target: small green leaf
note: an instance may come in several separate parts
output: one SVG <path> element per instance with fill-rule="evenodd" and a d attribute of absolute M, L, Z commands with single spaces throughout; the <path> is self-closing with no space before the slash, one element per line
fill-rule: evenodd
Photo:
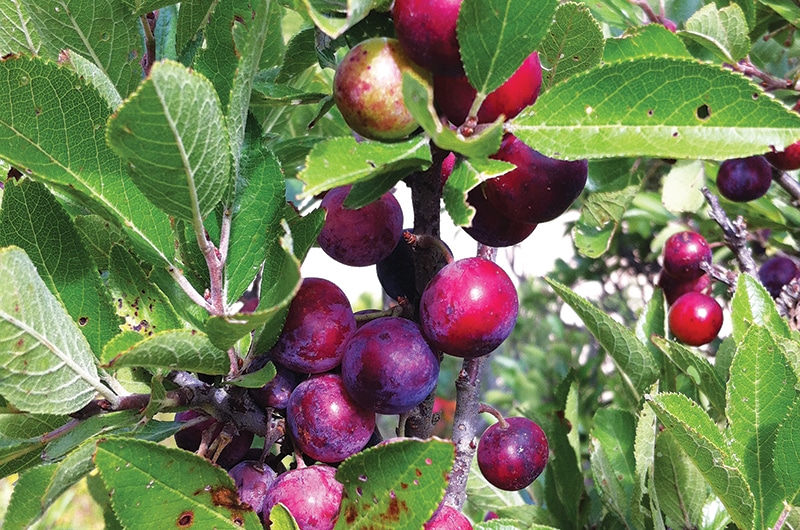
<path fill-rule="evenodd" d="M 663 179 L 662 202 L 665 208 L 672 213 L 696 212 L 705 204 L 705 200 L 700 190 L 705 184 L 705 177 L 704 164 L 700 161 L 678 161 Z"/>
<path fill-rule="evenodd" d="M 703 516 L 702 511 L 710 492 L 702 475 L 691 460 L 676 442 L 673 436 L 668 432 L 663 432 L 658 435 L 656 443 L 654 483 L 660 505 L 672 526 L 695 527 L 700 527 Z"/>
<path fill-rule="evenodd" d="M 737 280 L 736 290 L 731 303 L 731 307 L 733 335 L 738 344 L 748 330 L 754 324 L 768 327 L 781 337 L 790 338 L 791 334 L 786 320 L 782 318 L 778 312 L 774 301 L 759 280 L 747 274 L 740 274 Z"/>
<path fill-rule="evenodd" d="M 97 435 L 106 435 L 118 430 L 135 425 L 139 418 L 138 412 L 129 410 L 93 416 L 82 421 L 67 433 L 49 442 L 42 454 L 42 459 L 47 462 L 57 462 L 81 445 L 88 439 Z"/>
<path fill-rule="evenodd" d="M 413 172 L 423 170 L 431 164 L 430 152 L 427 140 L 423 138 L 413 138 L 404 142 L 390 144 L 366 141 L 360 143 L 352 137 L 340 137 L 322 141 L 314 146 L 308 156 L 305 168 L 299 173 L 298 178 L 306 184 L 301 197 L 308 197 L 333 188 L 377 178 L 388 173 L 397 176 L 397 180 Z"/>
<path fill-rule="evenodd" d="M 707 359 L 699 354 L 693 349 L 688 348 L 676 342 L 667 340 L 661 337 L 653 336 L 652 341 L 680 370 L 690 377 L 697 388 L 707 396 L 711 405 L 720 413 L 724 413 L 726 405 L 726 396 L 725 381 L 721 378 Z"/>
<path fill-rule="evenodd" d="M 7 530 L 26 529 L 42 516 L 45 507 L 41 505 L 48 485 L 52 480 L 59 468 L 58 464 L 36 466 L 22 473 L 16 482 L 8 506 L 8 513 L 3 523 L 3 528 Z"/>
<path fill-rule="evenodd" d="M 644 344 L 640 342 L 632 330 L 615 321 L 605 312 L 597 308 L 567 287 L 551 279 L 545 280 L 568 305 L 573 308 L 589 330 L 613 359 L 623 374 L 623 379 L 628 381 L 634 392 L 638 394 L 642 392 L 654 382 L 659 374 L 659 368 L 655 358 Z"/>
<path fill-rule="evenodd" d="M 771 8 L 788 22 L 793 25 L 800 23 L 800 6 L 799 6 L 791 0 L 760 0 L 760 3 Z"/>
<path fill-rule="evenodd" d="M 585 500 L 587 495 L 580 461 L 569 439 L 571 430 L 577 429 L 576 425 L 569 425 L 554 414 L 554 420 L 542 425 L 546 432 L 551 455 L 545 470 L 545 490 L 544 494 L 548 509 L 558 522 L 560 528 L 579 528 L 584 527 L 581 523 L 582 514 L 581 505 Z"/>
<path fill-rule="evenodd" d="M 300 529 L 296 521 L 285 505 L 281 503 L 277 503 L 270 511 L 269 518 L 271 524 L 270 528 L 274 530 L 300 530 Z"/>
<path fill-rule="evenodd" d="M 0 445 L 0 477 L 5 477 L 41 463 L 41 451 L 45 444 L 40 437 L 46 433 L 63 425 L 70 419 L 65 416 L 54 416 L 15 413 L 11 414 L 0 414 L 0 437 L 3 441 Z"/>
<path fill-rule="evenodd" d="M 711 3 L 698 10 L 685 22 L 685 30 L 680 34 L 698 43 L 713 53 L 722 61 L 730 63 L 735 63 L 744 58 L 750 51 L 749 29 L 744 13 L 740 7 L 733 3 L 717 11 L 716 4 Z"/>
<path fill-rule="evenodd" d="M 784 491 L 777 483 L 774 466 L 774 452 L 776 436 L 780 425 L 785 419 L 786 411 L 791 409 L 797 395 L 794 373 L 768 329 L 754 324 L 745 334 L 738 347 L 732 363 L 727 398 L 728 435 L 732 454 L 737 459 L 755 500 L 754 528 L 773 527 L 783 509 Z"/>
<path fill-rule="evenodd" d="M 19 53 L 24 52 L 32 56 L 38 54 L 40 43 L 40 38 L 32 24 L 30 17 L 21 3 L 15 0 L 0 0 L 0 19 L 2 23 L 0 27 L 0 56 L 5 56 L 12 53 Z"/>
<path fill-rule="evenodd" d="M 243 388 L 261 388 L 275 377 L 276 373 L 275 365 L 270 362 L 265 366 L 257 371 L 226 380 L 226 383 Z"/>
<path fill-rule="evenodd" d="M 76 216 L 73 220 L 75 227 L 83 242 L 83 244 L 91 258 L 101 272 L 109 270 L 109 263 L 111 250 L 115 244 L 123 244 L 125 238 L 120 229 L 108 221 L 97 215 L 92 214 Z"/>
<path fill-rule="evenodd" d="M 636 418 L 626 411 L 619 409 L 599 409 L 595 415 L 590 444 L 592 473 L 604 503 L 623 520 L 630 521 L 635 500 L 633 497 L 636 474 L 634 454 L 634 445 L 636 425 Z"/>
<path fill-rule="evenodd" d="M 255 83 L 253 88 L 254 92 L 250 104 L 252 106 L 275 107 L 293 106 L 318 103 L 324 100 L 329 94 L 318 92 L 311 92 L 282 84 L 264 81 L 260 81 Z"/>
<path fill-rule="evenodd" d="M 634 464 L 634 477 L 631 519 L 637 522 L 637 526 L 643 526 L 644 522 L 641 516 L 642 512 L 636 508 L 643 500 L 644 496 L 648 491 L 648 475 L 652 481 L 654 470 L 656 438 L 658 430 L 658 423 L 654 411 L 648 406 L 643 403 L 637 419 L 633 448 Z M 651 387 L 650 392 L 655 393 L 658 389 L 657 383 Z"/>
<path fill-rule="evenodd" d="M 526 57 L 536 50 L 551 24 L 558 4 L 557 0 L 542 0 L 532 3 L 527 0 L 464 0 L 460 8 L 457 26 L 457 33 L 462 61 L 466 73 L 470 82 L 477 90 L 480 96 L 489 94 L 501 85 L 515 72 Z"/>
<path fill-rule="evenodd" d="M 233 481 L 226 472 L 200 457 L 186 451 L 166 447 L 145 441 L 112 437 L 97 444 L 95 463 L 110 492 L 112 506 L 123 525 L 129 528 L 161 530 L 167 526 L 223 529 L 260 528 L 258 517 L 247 505 L 240 504 Z"/>
<path fill-rule="evenodd" d="M 128 349 L 108 361 L 107 367 L 111 369 L 118 369 L 124 367 L 145 367 L 153 369 L 160 368 L 168 370 L 184 370 L 213 375 L 229 373 L 230 367 L 230 361 L 226 352 L 212 345 L 207 336 L 200 332 L 193 330 L 169 330 L 155 333 L 145 337 Z"/>
<path fill-rule="evenodd" d="M 117 89 L 104 71 L 93 62 L 87 59 L 81 55 L 68 49 L 66 49 L 61 52 L 59 60 L 60 64 L 70 66 L 74 69 L 75 73 L 97 89 L 98 93 L 105 99 L 111 109 L 115 110 L 122 104 L 123 100 Z"/>
<path fill-rule="evenodd" d="M 0 269 L 14 282 L 8 282 L 0 293 L 0 394 L 21 410 L 37 413 L 54 414 L 68 414 L 78 410 L 90 402 L 98 391 L 113 402 L 117 401 L 116 396 L 100 381 L 90 347 L 76 325 L 48 289 L 37 273 L 34 265 L 21 249 L 14 247 L 0 248 Z"/>
<path fill-rule="evenodd" d="M 441 501 L 445 490 L 446 478 L 452 467 L 455 454 L 452 442 L 439 440 L 426 441 L 407 439 L 368 449 L 349 458 L 339 466 L 335 479 L 345 485 L 342 506 L 335 529 L 394 529 L 401 520 L 407 528 L 418 528 L 429 519 Z"/>
<path fill-rule="evenodd" d="M 467 484 L 467 498 L 465 508 L 473 512 L 484 513 L 491 511 L 497 512 L 499 509 L 515 506 L 520 506 L 524 505 L 524 500 L 519 493 L 501 490 L 487 481 L 478 468 L 477 461 L 473 461 L 473 465 L 470 468 Z"/>
<path fill-rule="evenodd" d="M 86 338 L 95 355 L 99 357 L 105 344 L 118 333 L 121 321 L 116 315 L 107 291 L 95 264 L 86 259 L 86 251 L 72 221 L 59 203 L 44 185 L 25 179 L 17 183 L 6 183 L 0 218 L 0 247 L 16 245 L 23 249 L 36 267 L 39 275 L 53 294 L 65 308 Z"/>
<path fill-rule="evenodd" d="M 199 32 L 203 30 L 208 23 L 212 12 L 218 3 L 218 0 L 194 0 L 196 1 L 182 3 L 178 19 L 176 39 L 176 51 L 180 57 L 185 53 L 191 42 L 197 38 Z"/>
<path fill-rule="evenodd" d="M 488 157 L 499 149 L 503 133 L 503 121 L 501 116 L 495 122 L 479 132 L 467 138 L 452 130 L 441 121 L 434 107 L 432 86 L 411 73 L 404 73 L 403 80 L 403 87 L 404 103 L 411 114 L 439 148 L 472 157 L 479 158 Z"/>
<path fill-rule="evenodd" d="M 302 28 L 297 34 L 293 35 L 287 44 L 282 65 L 276 83 L 285 83 L 294 79 L 300 74 L 313 65 L 317 64 L 316 41 L 316 35 L 315 28 L 311 27 Z"/>
<path fill-rule="evenodd" d="M 754 516 L 754 499 L 748 484 L 740 470 L 733 465 L 732 458 L 726 451 L 727 445 L 722 434 L 707 413 L 687 397 L 681 394 L 663 393 L 650 397 L 649 402 L 665 429 L 671 433 L 678 444 L 692 460 L 730 514 L 731 519 L 741 528 L 751 528 Z"/>
<path fill-rule="evenodd" d="M 474 213 L 474 208 L 468 205 L 466 201 L 468 192 L 485 180 L 502 175 L 514 169 L 514 165 L 499 160 L 476 158 L 465 159 L 458 158 L 452 173 L 446 182 L 442 192 L 446 210 L 456 226 L 470 226 Z"/>
<path fill-rule="evenodd" d="M 597 65 L 603 56 L 604 42 L 602 30 L 585 5 L 572 2 L 559 4 L 553 23 L 544 39 L 539 46 L 538 51 L 549 67 L 543 80 L 543 86 L 548 89 L 557 83 L 577 73 Z"/>
<path fill-rule="evenodd" d="M 635 26 L 619 37 L 606 39 L 603 55 L 603 61 L 607 63 L 643 57 L 664 56 L 670 57 L 692 59 L 691 55 L 686 48 L 681 39 L 660 24 L 649 24 L 642 26 Z"/>
<path fill-rule="evenodd" d="M 775 447 L 775 475 L 786 493 L 786 501 L 796 506 L 800 500 L 800 468 L 797 464 L 800 460 L 800 416 L 798 412 L 800 405 L 800 400 L 796 400 L 783 422 L 778 428 Z"/>
<path fill-rule="evenodd" d="M 773 144 L 778 151 L 800 138 L 800 117 L 745 78 L 721 67 L 689 60 L 661 57 L 647 57 L 621 62 L 607 63 L 572 77 L 570 83 L 560 84 L 540 96 L 536 103 L 507 124 L 507 128 L 524 142 L 548 156 L 570 159 L 643 156 L 670 158 L 695 158 L 720 160 L 764 153 Z M 690 77 L 694 83 L 684 82 Z"/>
<path fill-rule="evenodd" d="M 345 2 L 322 0 L 302 0 L 302 4 L 317 27 L 331 38 L 335 39 L 366 17 L 373 8 L 381 4 L 381 0 L 349 0 Z"/>
<path fill-rule="evenodd" d="M 319 208 L 314 210 L 303 216 L 298 215 L 292 206 L 287 205 L 286 209 L 287 213 L 286 216 L 292 238 L 292 251 L 297 260 L 301 262 L 305 260 L 307 253 L 316 242 L 319 234 L 324 224 L 325 211 Z"/>
<path fill-rule="evenodd" d="M 41 53 L 53 60 L 57 59 L 61 50 L 70 49 L 93 61 L 112 81 L 121 95 L 126 96 L 138 85 L 142 74 L 140 58 L 143 54 L 143 43 L 140 33 L 140 21 L 138 16 L 125 7 L 122 2 L 111 0 L 98 0 L 91 2 L 76 0 L 20 0 L 41 38 Z"/>
<path fill-rule="evenodd" d="M 230 179 L 230 149 L 219 101 L 212 85 L 204 78 L 179 64 L 167 61 L 157 63 L 153 66 L 148 79 L 109 121 L 107 136 L 109 144 L 115 152 L 129 163 L 132 178 L 146 196 L 167 214 L 197 223 L 208 215 L 221 199 Z"/>

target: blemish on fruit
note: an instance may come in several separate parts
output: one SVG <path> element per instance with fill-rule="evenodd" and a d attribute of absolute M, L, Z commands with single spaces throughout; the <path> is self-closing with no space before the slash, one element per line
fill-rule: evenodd
<path fill-rule="evenodd" d="M 180 528 L 190 528 L 193 524 L 194 515 L 192 511 L 187 510 L 181 513 L 177 519 L 177 526 Z"/>

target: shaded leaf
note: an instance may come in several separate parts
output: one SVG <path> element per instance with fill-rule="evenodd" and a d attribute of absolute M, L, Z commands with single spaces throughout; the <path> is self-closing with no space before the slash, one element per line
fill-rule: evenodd
<path fill-rule="evenodd" d="M 64 309 L 50 292 L 38 275 L 34 265 L 21 249 L 14 247 L 0 249 L 0 267 L 8 277 L 14 278 L 0 293 L 0 394 L 21 410 L 37 413 L 54 414 L 67 414 L 76 411 L 92 400 L 98 390 L 115 403 L 117 398 L 100 380 L 94 362 L 94 357 L 86 340 Z"/>
<path fill-rule="evenodd" d="M 379 0 L 349 0 L 345 2 L 331 2 L 327 0 L 302 0 L 302 4 L 317 27 L 333 39 L 337 38 L 368 15 L 371 9 L 383 3 Z"/>
<path fill-rule="evenodd" d="M 468 159 L 458 158 L 452 172 L 448 178 L 442 191 L 445 208 L 456 226 L 470 226 L 475 209 L 466 202 L 468 192 L 485 180 L 502 175 L 514 169 L 514 165 L 500 160 L 473 158 Z"/>
<path fill-rule="evenodd" d="M 555 13 L 555 17 L 547 35 L 538 47 L 538 51 L 550 68 L 544 72 L 543 86 L 548 89 L 553 85 L 577 73 L 597 65 L 603 56 L 604 42 L 602 30 L 585 5 L 572 2 L 567 2 L 559 5 Z"/>
<path fill-rule="evenodd" d="M 672 213 L 695 212 L 705 205 L 705 200 L 700 190 L 705 184 L 705 175 L 704 166 L 701 161 L 678 161 L 663 179 L 662 202 L 665 208 Z"/>
<path fill-rule="evenodd" d="M 595 415 L 590 444 L 591 462 L 592 472 L 602 500 L 620 519 L 630 521 L 636 499 L 633 497 L 636 474 L 635 470 L 634 447 L 636 420 L 633 415 L 620 409 L 599 409 Z"/>
<path fill-rule="evenodd" d="M 603 54 L 603 62 L 609 62 L 622 61 L 639 57 L 666 56 L 670 57 L 691 59 L 692 57 L 679 37 L 659 24 L 648 24 L 643 26 L 635 26 L 619 37 L 606 39 Z"/>
<path fill-rule="evenodd" d="M 176 50 L 179 56 L 182 56 L 191 42 L 197 38 L 199 32 L 201 32 L 209 22 L 210 16 L 217 4 L 219 0 L 193 0 L 195 1 L 182 3 L 178 19 L 176 37 Z"/>
<path fill-rule="evenodd" d="M 25 52 L 30 55 L 37 55 L 40 45 L 40 38 L 33 26 L 29 15 L 21 3 L 15 0 L 0 0 L 0 47 L 0 57 L 13 53 Z"/>
<path fill-rule="evenodd" d="M 14 413 L 0 415 L 0 477 L 4 477 L 21 471 L 42 462 L 40 453 L 46 442 L 39 437 L 65 424 L 69 418 L 61 416 L 38 415 Z"/>
<path fill-rule="evenodd" d="M 747 274 L 740 274 L 737 279 L 736 289 L 731 304 L 732 334 L 737 343 L 740 343 L 748 329 L 753 325 L 758 325 L 768 327 L 780 337 L 789 338 L 791 335 L 787 321 L 781 317 L 778 312 L 774 301 L 758 279 Z"/>
<path fill-rule="evenodd" d="M 166 370 L 183 370 L 212 375 L 227 374 L 230 369 L 230 360 L 226 352 L 212 345 L 207 336 L 200 332 L 192 330 L 172 330 L 159 332 L 143 338 L 125 351 L 108 360 L 107 367 L 113 369 L 124 367 L 135 367 L 162 368 Z"/>
<path fill-rule="evenodd" d="M 270 362 L 265 366 L 255 372 L 249 373 L 230 379 L 226 380 L 226 383 L 243 388 L 260 388 L 273 379 L 277 373 L 276 370 L 275 365 Z"/>
<path fill-rule="evenodd" d="M 523 141 L 548 156 L 568 159 L 642 156 L 672 158 L 698 158 L 720 160 L 763 153 L 773 144 L 778 151 L 800 138 L 800 115 L 793 113 L 744 77 L 717 66 L 683 59 L 652 57 L 605 64 L 572 77 L 569 84 L 557 85 L 539 98 L 534 106 L 524 111 L 507 125 L 508 129 Z M 685 83 L 686 78 L 695 79 L 694 83 Z"/>
<path fill-rule="evenodd" d="M 240 503 L 233 481 L 226 472 L 200 457 L 186 451 L 166 447 L 145 441 L 112 437 L 97 444 L 95 462 L 100 473 L 111 493 L 111 501 L 114 511 L 124 526 L 145 529 L 162 530 L 167 524 L 187 527 L 193 525 L 197 528 L 258 528 L 260 524 L 258 517 L 248 506 Z"/>
<path fill-rule="evenodd" d="M 654 483 L 660 506 L 667 517 L 668 522 L 673 526 L 692 527 L 699 527 L 703 517 L 702 511 L 709 494 L 708 489 L 702 475 L 694 464 L 676 442 L 670 432 L 663 432 L 658 435 L 656 445 Z"/>
<path fill-rule="evenodd" d="M 749 29 L 742 9 L 734 3 L 717 11 L 716 4 L 711 3 L 698 10 L 685 22 L 685 30 L 680 34 L 698 43 L 716 55 L 720 60 L 730 63 L 735 63 L 744 58 L 750 51 Z"/>

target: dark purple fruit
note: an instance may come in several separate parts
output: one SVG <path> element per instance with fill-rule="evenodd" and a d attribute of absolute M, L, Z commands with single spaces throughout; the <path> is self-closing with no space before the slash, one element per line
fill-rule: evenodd
<path fill-rule="evenodd" d="M 515 221 L 506 216 L 485 198 L 483 184 L 468 192 L 467 203 L 476 210 L 470 226 L 462 228 L 465 232 L 478 242 L 491 247 L 505 247 L 515 245 L 523 241 L 533 232 L 537 225 Z"/>
<path fill-rule="evenodd" d="M 272 469 L 267 466 L 259 466 L 257 461 L 246 460 L 241 462 L 233 467 L 228 472 L 235 482 L 239 496 L 241 502 L 249 504 L 256 513 L 261 514 L 263 510 L 264 503 L 266 496 L 268 490 L 276 479 L 277 475 Z"/>
<path fill-rule="evenodd" d="M 209 431 L 207 438 L 210 444 L 218 437 L 224 425 L 214 418 L 206 415 L 195 409 L 175 413 L 175 422 L 188 422 L 197 418 L 207 418 L 198 423 L 178 431 L 174 436 L 176 446 L 191 452 L 195 452 L 199 449 L 204 431 Z M 217 458 L 216 463 L 226 469 L 233 467 L 243 459 L 250 447 L 255 435 L 249 431 L 239 431 L 225 447 Z"/>
<path fill-rule="evenodd" d="M 413 249 L 401 237 L 393 251 L 385 258 L 376 263 L 376 273 L 383 290 L 387 295 L 396 300 L 402 296 L 413 301 L 418 297 L 417 292 Z"/>
<path fill-rule="evenodd" d="M 357 330 L 347 343 L 342 365 L 342 376 L 345 387 L 352 398 L 363 407 L 382 414 L 401 414 L 409 411 L 423 401 L 436 387 L 439 371 L 439 362 L 422 335 L 418 325 L 413 321 L 397 317 L 384 317 L 369 322 Z"/>
<path fill-rule="evenodd" d="M 482 104 L 477 114 L 478 123 L 494 122 L 502 114 L 506 121 L 514 118 L 525 108 L 533 104 L 539 96 L 542 79 L 542 71 L 538 55 L 535 51 L 524 60 L 520 66 L 506 82 L 488 95 Z M 465 122 L 477 94 L 476 90 L 469 82 L 466 76 L 450 76 L 436 75 L 434 79 L 434 98 L 436 106 L 454 125 L 460 125 Z"/>
<path fill-rule="evenodd" d="M 403 139 L 420 127 L 405 105 L 402 90 L 404 72 L 413 72 L 423 79 L 430 80 L 430 74 L 418 66 L 409 59 L 396 39 L 375 37 L 362 42 L 349 51 L 337 68 L 333 82 L 333 98 L 345 121 L 355 133 L 365 138 L 382 141 L 393 141 Z"/>
<path fill-rule="evenodd" d="M 767 159 L 762 156 L 752 156 L 746 158 L 730 159 L 721 163 L 717 176 L 717 184 L 720 194 L 728 200 L 736 202 L 748 202 L 759 198 L 766 194 L 772 182 L 772 169 Z"/>
<path fill-rule="evenodd" d="M 463 71 L 456 31 L 457 21 L 462 0 L 438 0 L 434 2 L 427 0 L 395 0 L 392 11 L 396 35 L 406 53 L 414 62 L 435 74 L 450 75 L 461 75 Z"/>
<path fill-rule="evenodd" d="M 506 134 L 497 153 L 490 157 L 514 164 L 517 168 L 505 174 L 485 181 L 484 190 L 487 199 L 500 211 L 510 218 L 523 223 L 536 224 L 552 220 L 564 213 L 583 191 L 588 176 L 588 164 L 587 160 L 568 161 L 549 158 L 536 151 L 511 134 Z"/>
<path fill-rule="evenodd" d="M 670 332 L 683 343 L 693 346 L 700 346 L 708 343 L 717 337 L 723 323 L 723 312 L 716 300 L 710 296 L 700 293 L 691 292 L 683 295 L 675 301 L 668 314 L 668 320 Z"/>
<path fill-rule="evenodd" d="M 276 370 L 276 374 L 274 378 L 261 388 L 251 389 L 249 392 L 254 401 L 263 408 L 273 408 L 278 410 L 282 410 L 286 409 L 289 397 L 294 388 L 301 382 L 303 376 L 294 371 L 290 370 L 279 363 L 274 363 Z"/>
<path fill-rule="evenodd" d="M 340 288 L 328 280 L 317 278 L 305 278 L 290 305 L 285 324 L 280 336 L 270 353 L 272 359 L 292 370 L 307 374 L 322 373 L 339 366 L 344 350 L 344 344 L 356 328 L 354 316 L 348 298 Z"/>
<path fill-rule="evenodd" d="M 338 518 L 343 494 L 343 485 L 335 480 L 336 469 L 330 466 L 318 465 L 313 465 L 288 471 L 280 475 L 267 492 L 264 504 L 264 512 L 263 519 L 266 524 L 270 522 L 269 515 L 273 507 L 279 503 L 283 504 L 293 516 L 297 522 L 300 530 L 332 530 Z"/>
<path fill-rule="evenodd" d="M 765 261 L 758 270 L 758 276 L 761 282 L 773 298 L 777 298 L 784 286 L 800 275 L 800 270 L 794 260 L 785 256 L 775 256 Z"/>
<path fill-rule="evenodd" d="M 341 376 L 334 374 L 323 374 L 311 378 L 303 382 L 292 392 L 287 408 L 286 417 L 288 429 L 297 448 L 304 454 L 321 462 L 332 463 L 340 462 L 363 449 L 369 440 L 375 427 L 375 413 L 360 406 L 350 397 L 345 388 Z"/>
<path fill-rule="evenodd" d="M 711 264 L 712 256 L 711 249 L 703 236 L 693 231 L 682 231 L 670 236 L 665 243 L 663 251 L 663 270 L 675 279 L 683 282 L 695 279 L 703 275 L 702 264 Z"/>
<path fill-rule="evenodd" d="M 373 265 L 385 258 L 393 251 L 402 235 L 403 214 L 400 204 L 391 193 L 386 193 L 378 200 L 358 209 L 344 208 L 344 202 L 351 187 L 345 186 L 328 191 L 320 205 L 326 212 L 325 222 L 322 230 L 318 237 L 318 242 L 323 251 L 338 262 L 352 266 L 366 266 Z"/>
<path fill-rule="evenodd" d="M 548 441 L 544 432 L 535 422 L 523 417 L 506 418 L 507 426 L 497 423 L 487 428 L 480 439 L 477 451 L 477 459 L 482 475 L 494 486 L 507 491 L 516 491 L 526 488 L 540 475 L 548 461 L 549 453 Z"/>
<path fill-rule="evenodd" d="M 423 292 L 420 305 L 420 322 L 425 336 L 433 347 L 456 357 L 471 358 L 488 354 L 500 345 L 510 334 L 516 322 L 518 311 L 518 300 L 515 288 L 507 274 L 496 263 L 477 257 L 456 261 L 446 266 L 435 275 Z"/>

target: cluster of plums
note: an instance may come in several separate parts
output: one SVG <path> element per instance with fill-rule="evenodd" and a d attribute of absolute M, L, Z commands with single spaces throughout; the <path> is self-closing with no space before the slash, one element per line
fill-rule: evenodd
<path fill-rule="evenodd" d="M 478 124 L 511 119 L 537 100 L 542 82 L 542 70 L 537 52 L 531 53 L 505 83 L 487 96 L 473 117 L 469 115 L 477 93 L 464 73 L 456 30 L 461 0 L 430 2 L 426 0 L 396 0 L 392 11 L 396 38 L 371 38 L 353 47 L 338 66 L 334 79 L 333 97 L 344 119 L 354 132 L 365 138 L 381 141 L 394 141 L 406 138 L 418 129 L 418 125 L 404 104 L 402 89 L 403 73 L 412 73 L 432 85 L 436 109 L 447 123 L 464 131 L 473 131 Z M 504 175 L 489 179 L 470 191 L 467 201 L 476 211 L 466 232 L 478 242 L 494 247 L 504 247 L 519 243 L 529 236 L 539 223 L 550 221 L 563 213 L 581 193 L 586 184 L 588 169 L 587 160 L 567 161 L 546 157 L 507 132 L 499 150 L 490 157 L 517 166 Z M 442 176 L 445 181 L 457 159 L 451 152 L 443 165 Z"/>

